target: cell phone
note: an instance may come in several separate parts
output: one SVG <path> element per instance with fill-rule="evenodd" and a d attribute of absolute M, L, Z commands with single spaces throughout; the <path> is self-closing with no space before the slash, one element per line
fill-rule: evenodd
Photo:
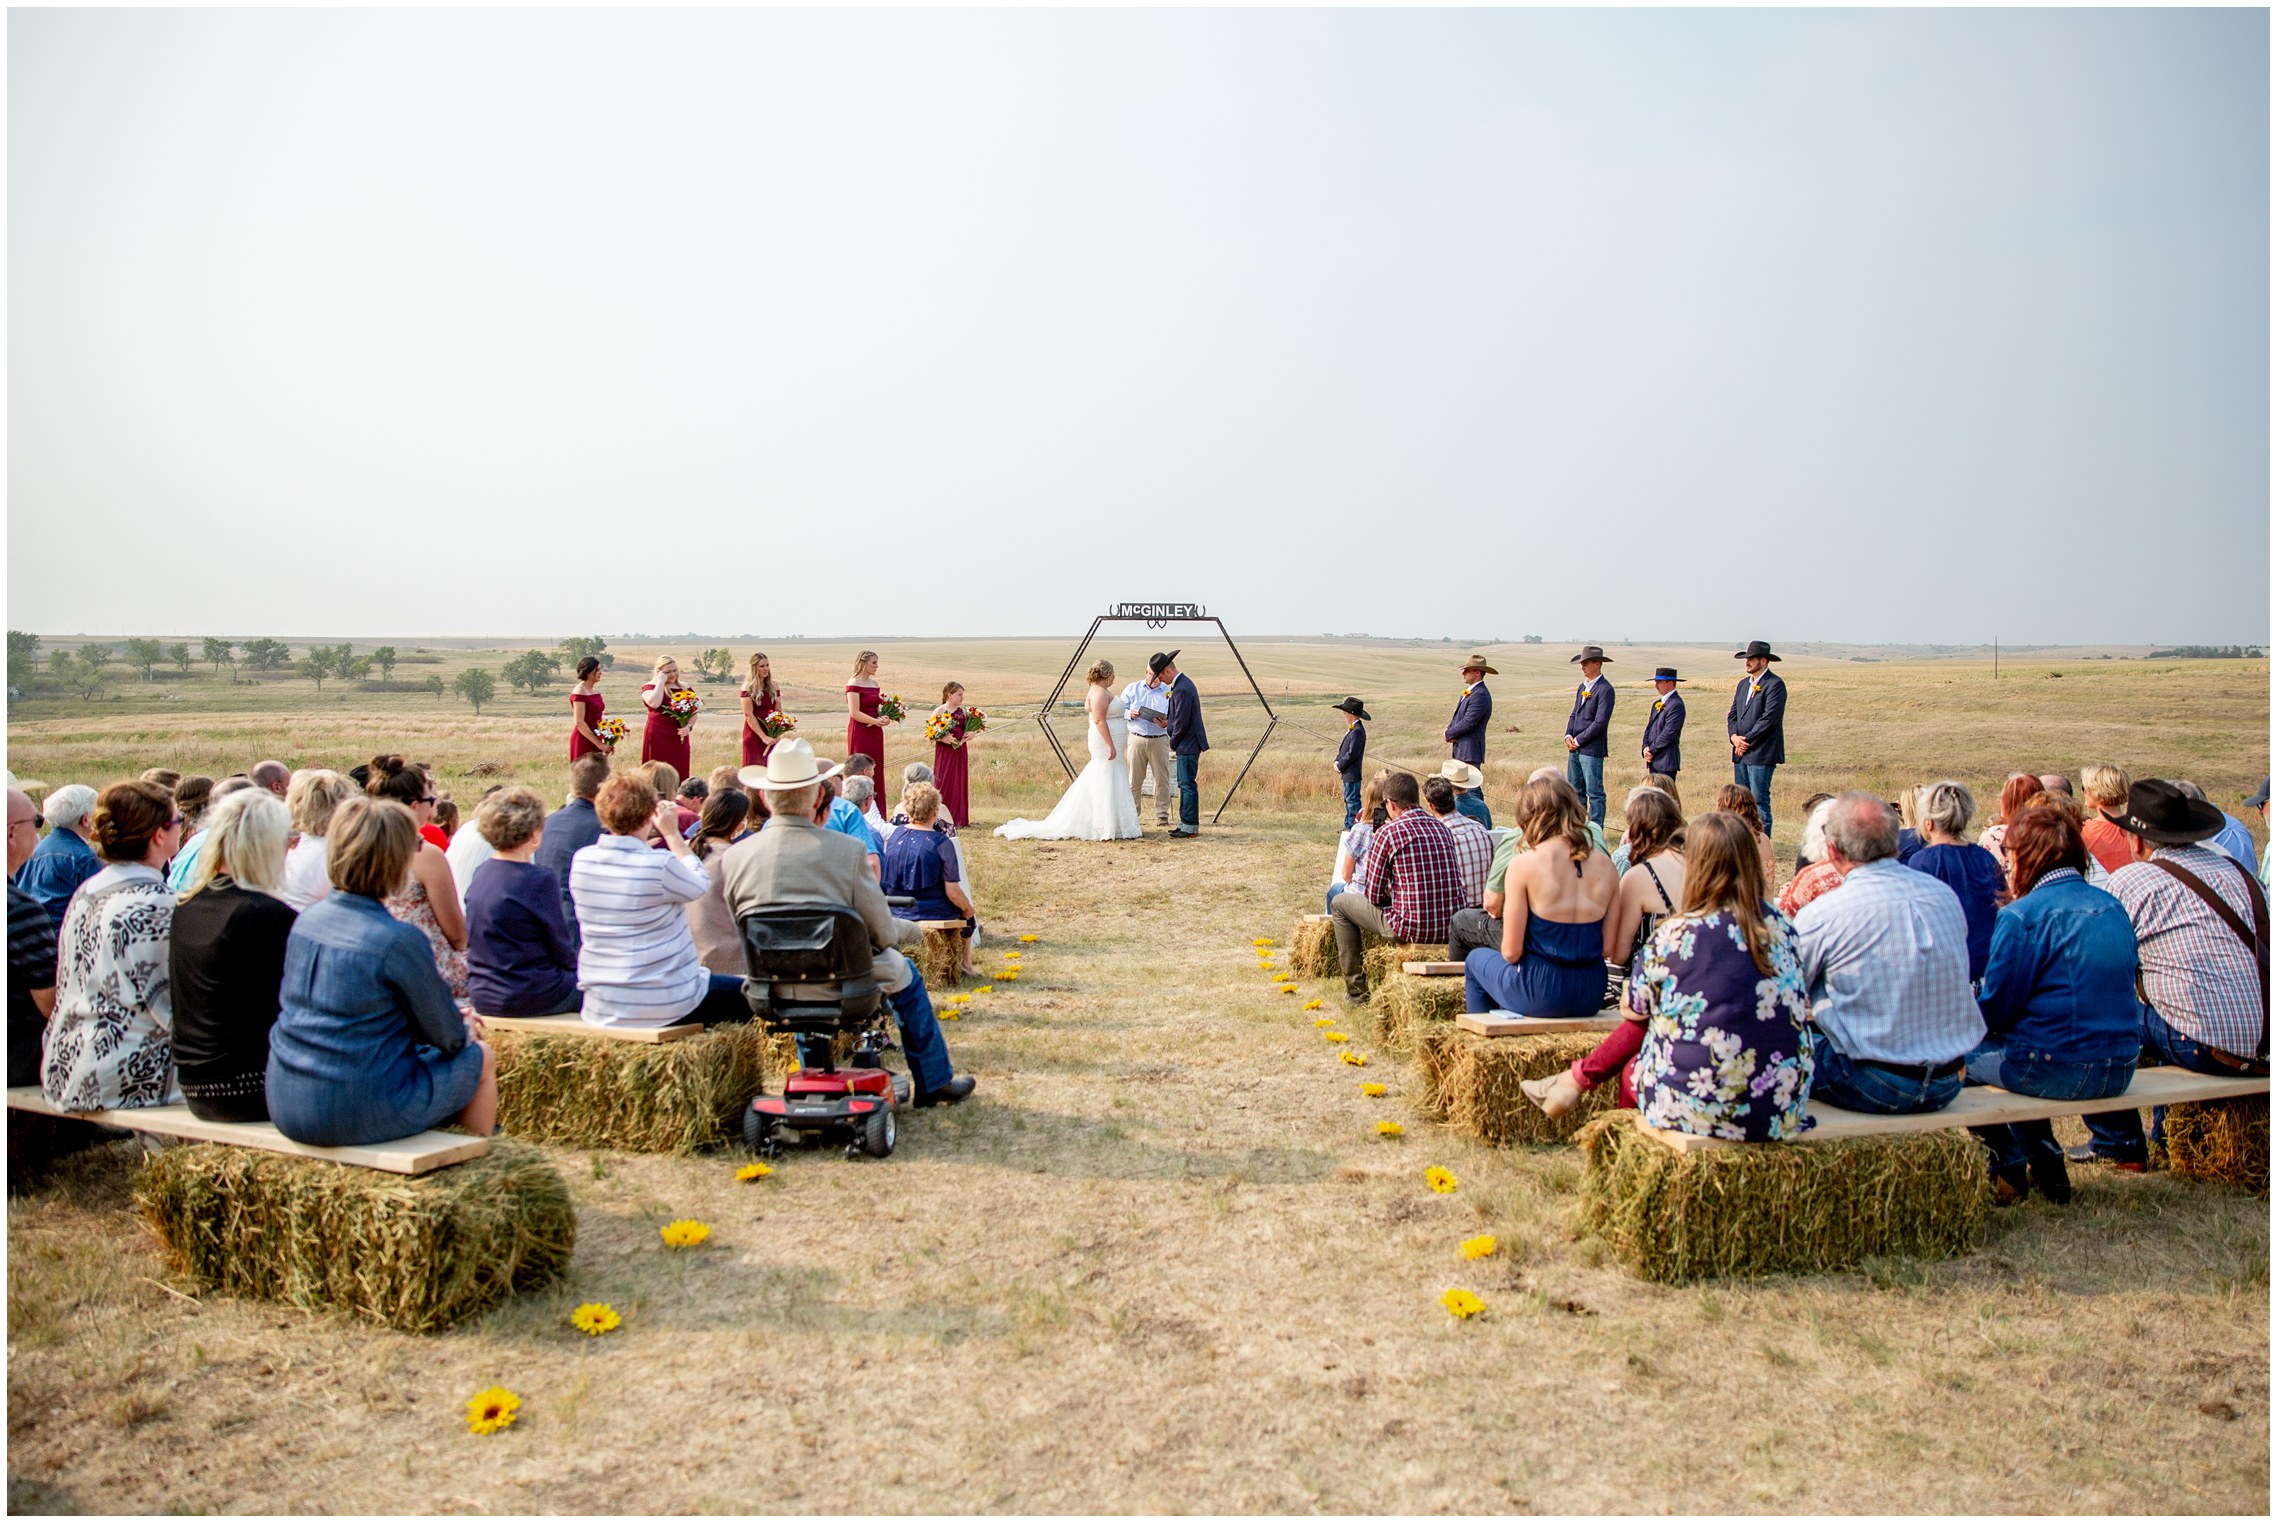
<path fill-rule="evenodd" d="M 1371 814 L 1371 825 L 1375 828 L 1381 828 L 1386 824 L 1388 817 L 1388 812 L 1383 804 L 1377 804 Z"/>

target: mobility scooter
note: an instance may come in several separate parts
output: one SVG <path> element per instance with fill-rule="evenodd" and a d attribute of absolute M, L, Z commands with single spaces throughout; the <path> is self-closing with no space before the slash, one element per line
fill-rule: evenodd
<path fill-rule="evenodd" d="M 792 1035 L 800 1064 L 780 1095 L 763 1093 L 752 1099 L 744 1114 L 744 1140 L 759 1155 L 777 1156 L 786 1142 L 804 1143 L 844 1137 L 846 1156 L 888 1157 L 897 1141 L 897 1113 L 911 1098 L 911 1080 L 883 1068 L 883 1053 L 892 1049 L 883 994 L 874 972 L 869 930 L 860 914 L 848 906 L 820 904 L 770 906 L 741 920 L 748 973 L 743 989 L 755 1020 L 767 1031 Z M 855 1036 L 855 1045 L 844 1070 L 836 1065 L 833 1040 L 843 1033 Z"/>

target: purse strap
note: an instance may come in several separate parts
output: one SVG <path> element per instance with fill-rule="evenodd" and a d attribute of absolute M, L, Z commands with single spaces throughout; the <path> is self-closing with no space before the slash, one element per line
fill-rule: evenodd
<path fill-rule="evenodd" d="M 2229 904 L 2196 875 L 2168 858 L 2152 857 L 2151 864 L 2162 869 L 2197 895 L 2252 952 L 2257 963 L 2263 1022 L 2256 1059 L 2266 1061 L 2270 1052 L 2271 948 L 2268 904 L 2256 879 L 2239 867 L 2246 884 L 2255 922 L 2251 929 Z"/>

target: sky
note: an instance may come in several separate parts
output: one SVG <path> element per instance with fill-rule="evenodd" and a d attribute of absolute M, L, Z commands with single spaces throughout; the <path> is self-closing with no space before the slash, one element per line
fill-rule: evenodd
<path fill-rule="evenodd" d="M 14 12 L 8 16 L 8 624 L 45 633 L 553 635 L 575 631 L 889 637 L 1070 634 L 1117 601 L 1200 601 L 1238 633 L 1963 643 L 2263 643 L 2270 633 L 2269 15 L 2264 11 Z"/>

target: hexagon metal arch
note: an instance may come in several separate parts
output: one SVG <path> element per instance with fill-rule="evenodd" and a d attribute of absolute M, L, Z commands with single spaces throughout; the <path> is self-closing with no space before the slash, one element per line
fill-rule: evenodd
<path fill-rule="evenodd" d="M 1050 716 L 1102 626 L 1112 623 L 1142 623 L 1151 629 L 1167 629 L 1171 624 L 1197 623 L 1214 625 L 1225 641 L 1269 720 L 1236 780 L 1211 817 L 1211 824 L 1217 824 L 1278 724 L 1278 717 L 1220 618 L 1209 615 L 1197 604 L 1125 604 L 1095 617 L 1064 668 L 1036 718 L 1070 782 L 1077 776 L 1068 752 L 1050 725 Z"/>

